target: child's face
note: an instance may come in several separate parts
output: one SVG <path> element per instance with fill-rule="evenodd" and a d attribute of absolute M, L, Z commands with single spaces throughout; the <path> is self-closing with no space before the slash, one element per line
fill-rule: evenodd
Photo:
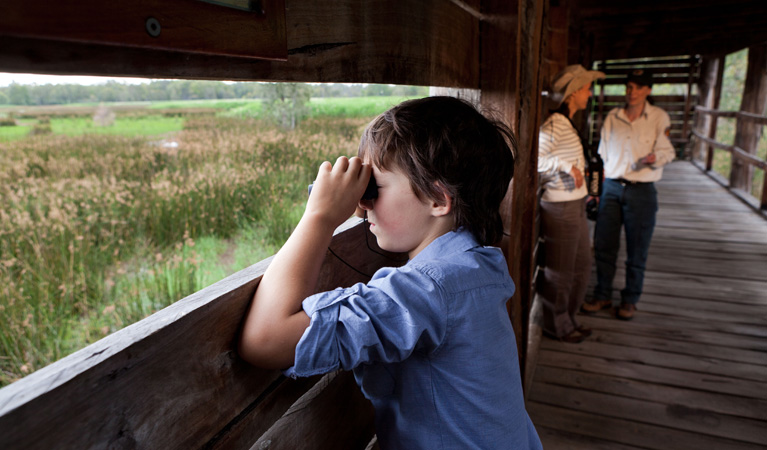
<path fill-rule="evenodd" d="M 394 167 L 389 170 L 381 170 L 373 164 L 373 173 L 378 186 L 378 197 L 373 200 L 361 201 L 359 206 L 367 212 L 370 225 L 370 231 L 376 236 L 378 244 L 384 250 L 395 252 L 406 252 L 411 259 L 431 242 L 449 230 L 444 229 L 444 214 L 435 211 L 434 204 L 431 200 L 418 198 L 412 189 L 408 178 L 403 172 Z"/>

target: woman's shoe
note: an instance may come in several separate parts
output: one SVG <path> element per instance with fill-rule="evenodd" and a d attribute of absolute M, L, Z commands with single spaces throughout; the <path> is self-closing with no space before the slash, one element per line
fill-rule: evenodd
<path fill-rule="evenodd" d="M 577 330 L 574 330 L 570 333 L 566 335 L 559 338 L 560 341 L 568 343 L 578 343 L 582 342 L 585 338 L 586 336 L 582 334 L 576 329 Z"/>
<path fill-rule="evenodd" d="M 583 341 L 587 337 L 582 334 L 576 329 L 566 335 L 558 337 L 548 332 L 543 331 L 543 334 L 552 339 L 568 343 L 579 343 Z"/>
<path fill-rule="evenodd" d="M 592 329 L 589 328 L 581 325 L 576 328 L 576 332 L 577 330 L 584 338 L 588 337 L 592 335 Z"/>

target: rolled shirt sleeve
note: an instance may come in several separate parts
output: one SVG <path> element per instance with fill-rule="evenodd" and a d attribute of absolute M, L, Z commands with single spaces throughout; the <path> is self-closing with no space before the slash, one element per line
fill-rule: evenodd
<path fill-rule="evenodd" d="M 669 163 L 675 159 L 675 151 L 673 146 L 671 143 L 667 133 L 671 126 L 669 115 L 664 111 L 660 111 L 662 114 L 658 121 L 656 130 L 657 134 L 653 151 L 656 155 L 656 161 L 654 165 L 657 167 L 661 167 Z"/>
<path fill-rule="evenodd" d="M 293 378 L 325 373 L 339 368 L 350 370 L 363 363 L 374 362 L 390 363 L 403 361 L 415 351 L 435 352 L 445 337 L 447 317 L 444 296 L 439 285 L 428 273 L 428 268 L 407 265 L 400 268 L 385 268 L 378 271 L 367 285 L 360 283 L 348 288 L 319 293 L 304 300 L 303 309 L 311 319 L 310 325 L 304 333 L 297 346 L 294 366 L 284 371 L 285 375 Z"/>

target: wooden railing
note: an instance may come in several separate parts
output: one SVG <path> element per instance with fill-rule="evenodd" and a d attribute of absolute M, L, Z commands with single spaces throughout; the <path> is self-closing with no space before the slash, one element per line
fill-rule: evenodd
<path fill-rule="evenodd" d="M 729 145 L 716 141 L 717 119 L 721 117 L 726 118 L 734 118 L 738 121 L 748 121 L 758 125 L 767 125 L 767 117 L 740 111 L 722 111 L 696 106 L 696 114 L 701 115 L 707 115 L 712 118 L 706 135 L 698 130 L 693 130 L 693 135 L 707 145 L 704 170 L 708 173 L 713 174 L 714 149 L 725 150 L 731 154 L 734 160 L 738 160 L 742 163 L 765 171 L 764 180 L 761 193 L 761 198 L 759 202 L 748 192 L 732 187 L 732 183 L 715 176 L 713 178 L 729 189 L 734 194 L 750 206 L 760 211 L 763 215 L 767 213 L 767 161 L 754 155 L 756 149 L 744 149 L 734 145 Z M 758 141 L 754 141 L 754 145 L 758 145 Z M 750 152 L 747 150 L 755 150 Z"/>
<path fill-rule="evenodd" d="M 372 406 L 360 393 L 350 372 L 338 372 L 306 379 L 289 380 L 278 371 L 260 369 L 249 365 L 238 357 L 235 346 L 243 315 L 271 258 L 241 271 L 0 390 L 0 449 L 98 448 L 217 449 L 311 449 L 315 448 L 366 449 L 374 435 Z M 363 281 L 379 267 L 397 265 L 403 258 L 381 251 L 375 244 L 375 239 L 366 239 L 364 225 L 358 220 L 350 220 L 336 231 L 325 260 L 318 285 L 318 292 Z"/>

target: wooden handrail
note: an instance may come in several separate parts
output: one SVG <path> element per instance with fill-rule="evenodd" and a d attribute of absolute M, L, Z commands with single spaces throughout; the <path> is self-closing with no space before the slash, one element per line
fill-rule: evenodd
<path fill-rule="evenodd" d="M 725 111 L 717 110 L 696 106 L 696 111 L 700 113 L 711 115 L 713 117 L 719 117 L 743 119 L 755 122 L 762 125 L 767 125 L 767 116 L 760 115 L 741 111 Z"/>
<path fill-rule="evenodd" d="M 697 130 L 692 130 L 692 134 L 697 138 L 708 144 L 708 149 L 706 159 L 705 172 L 711 172 L 713 163 L 713 150 L 716 148 L 727 151 L 734 157 L 741 162 L 765 171 L 765 179 L 762 189 L 761 201 L 759 205 L 755 206 L 753 198 L 748 192 L 742 192 L 738 189 L 732 189 L 730 185 L 725 185 L 728 189 L 751 206 L 759 210 L 764 214 L 767 209 L 767 161 L 764 160 L 735 145 L 730 145 L 724 144 L 715 140 L 716 130 L 716 122 L 719 117 L 734 118 L 739 121 L 742 120 L 754 122 L 760 125 L 767 125 L 767 116 L 760 115 L 741 111 L 724 111 L 707 108 L 698 105 L 695 109 L 698 114 L 703 114 L 710 115 L 713 119 L 712 123 L 710 127 L 709 136 L 705 136 Z"/>
<path fill-rule="evenodd" d="M 693 135 L 712 146 L 729 152 L 745 162 L 763 170 L 767 170 L 767 161 L 761 159 L 747 152 L 743 149 L 734 145 L 727 145 L 701 135 L 697 130 L 693 130 Z"/>

